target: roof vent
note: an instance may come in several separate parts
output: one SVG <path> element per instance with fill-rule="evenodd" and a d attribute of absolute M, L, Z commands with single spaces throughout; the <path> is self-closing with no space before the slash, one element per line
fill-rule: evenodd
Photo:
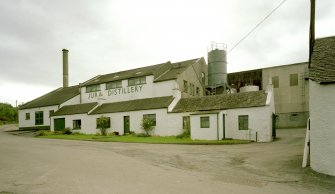
<path fill-rule="evenodd" d="M 142 73 L 143 72 L 136 72 L 136 75 L 138 75 Z"/>

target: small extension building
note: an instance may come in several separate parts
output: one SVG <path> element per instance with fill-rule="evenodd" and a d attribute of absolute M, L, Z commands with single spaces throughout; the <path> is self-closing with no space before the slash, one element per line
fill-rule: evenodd
<path fill-rule="evenodd" d="M 335 121 L 334 117 L 335 107 L 335 36 L 317 39 L 316 38 L 313 50 L 309 74 L 310 112 L 310 162 L 311 168 L 319 172 L 335 176 L 335 169 L 334 165 L 335 159 Z"/>
<path fill-rule="evenodd" d="M 210 96 L 205 97 L 208 73 L 208 67 L 203 57 L 175 63 L 170 62 L 98 76 L 76 86 L 64 87 L 36 99 L 21 106 L 19 110 L 19 128 L 49 127 L 52 131 L 61 130 L 68 127 L 75 131 L 88 134 L 98 133 L 98 120 L 103 116 L 108 118 L 109 132 L 117 132 L 121 135 L 132 132 L 142 133 L 141 124 L 143 118 L 151 118 L 154 122 L 154 129 L 151 135 L 168 136 L 173 136 L 181 134 L 185 128 L 191 130 L 191 139 L 200 139 L 217 140 L 231 138 L 253 140 L 263 142 L 271 141 L 273 137 L 273 126 L 274 98 L 271 82 L 265 91 L 258 91 Z"/>

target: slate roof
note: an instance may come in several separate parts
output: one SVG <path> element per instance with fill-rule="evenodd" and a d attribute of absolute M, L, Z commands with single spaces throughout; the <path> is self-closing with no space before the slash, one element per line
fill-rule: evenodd
<path fill-rule="evenodd" d="M 191 65 L 197 62 L 200 59 L 192 59 L 190 60 L 174 63 L 173 62 L 170 68 L 167 72 L 162 74 L 163 75 L 157 75 L 154 80 L 156 82 L 164 81 L 168 80 L 177 79 L 177 75 L 183 72 Z"/>
<path fill-rule="evenodd" d="M 59 88 L 53 91 L 35 99 L 20 106 L 19 109 L 26 109 L 42 107 L 57 105 L 59 105 L 76 96 L 79 95 L 79 85 L 74 85 L 76 86 L 72 86 L 63 88 Z"/>
<path fill-rule="evenodd" d="M 238 108 L 257 107 L 266 105 L 267 94 L 263 91 L 255 91 L 253 92 L 248 92 L 240 93 L 228 94 L 209 96 L 199 97 L 183 98 L 179 101 L 175 107 L 172 112 L 188 112 L 207 111 L 216 110 L 231 109 Z"/>
<path fill-rule="evenodd" d="M 331 37 L 328 37 L 324 38 L 316 39 L 314 44 L 312 56 L 311 60 L 311 64 L 309 72 L 309 77 L 310 79 L 319 83 L 334 83 L 335 81 L 335 36 Z"/>
<path fill-rule="evenodd" d="M 99 104 L 96 102 L 93 103 L 88 103 L 72 105 L 64 106 L 59 109 L 59 110 L 54 113 L 54 116 L 69 115 L 78 114 L 82 114 L 87 113 L 91 110 L 96 106 Z"/>
<path fill-rule="evenodd" d="M 166 108 L 170 105 L 173 100 L 173 96 L 168 96 L 166 97 L 161 97 L 153 98 L 141 99 L 126 101 L 117 102 L 113 103 L 105 103 L 98 107 L 89 114 L 98 114 L 107 113 L 124 112 L 131 111 L 144 110 L 155 109 Z"/>
<path fill-rule="evenodd" d="M 98 76 L 94 78 L 83 83 L 81 86 L 85 86 L 99 84 L 108 82 L 113 81 L 129 79 L 130 78 L 143 76 L 154 75 L 154 82 L 163 81 L 169 80 L 178 78 L 177 77 L 177 73 L 180 73 L 184 71 L 187 67 L 196 62 L 199 58 L 195 59 L 180 62 L 176 63 L 172 63 L 169 61 L 165 63 L 150 66 L 133 69 L 124 71 L 107 74 Z"/>

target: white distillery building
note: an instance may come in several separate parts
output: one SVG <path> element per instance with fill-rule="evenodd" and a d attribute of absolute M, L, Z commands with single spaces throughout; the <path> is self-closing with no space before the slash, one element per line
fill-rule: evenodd
<path fill-rule="evenodd" d="M 97 120 L 102 116 L 109 118 L 109 132 L 117 132 L 121 135 L 131 132 L 142 133 L 141 122 L 143 118 L 150 118 L 154 120 L 154 128 L 153 135 L 166 136 L 172 136 L 181 134 L 185 128 L 190 128 L 192 139 L 199 139 L 218 140 L 228 138 L 253 140 L 263 142 L 272 141 L 274 102 L 272 86 L 271 83 L 266 91 L 254 91 L 232 94 L 225 94 L 213 96 L 205 96 L 205 90 L 208 83 L 208 67 L 203 57 L 185 61 L 173 63 L 169 62 L 120 72 L 97 76 L 76 86 L 67 87 L 67 82 L 63 87 L 22 105 L 19 110 L 19 128 L 49 128 L 53 131 L 62 130 L 68 127 L 76 131 L 89 134 L 94 134 L 100 132 L 97 128 Z M 65 70 L 67 67 L 67 50 L 63 49 L 63 54 Z M 64 76 L 67 81 L 67 70 Z"/>
<path fill-rule="evenodd" d="M 335 107 L 335 36 L 331 37 L 316 39 L 315 42 L 311 59 L 310 73 L 309 78 L 310 78 L 309 82 L 310 90 L 309 88 L 310 97 L 309 101 L 310 111 L 310 162 L 311 168 L 319 172 L 335 176 L 335 169 L 334 165 L 335 161 L 335 121 L 334 117 Z"/>

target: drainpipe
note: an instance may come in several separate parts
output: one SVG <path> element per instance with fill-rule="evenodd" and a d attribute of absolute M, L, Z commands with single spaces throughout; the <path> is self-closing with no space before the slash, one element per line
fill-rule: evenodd
<path fill-rule="evenodd" d="M 217 140 L 219 140 L 219 113 L 217 113 Z"/>

